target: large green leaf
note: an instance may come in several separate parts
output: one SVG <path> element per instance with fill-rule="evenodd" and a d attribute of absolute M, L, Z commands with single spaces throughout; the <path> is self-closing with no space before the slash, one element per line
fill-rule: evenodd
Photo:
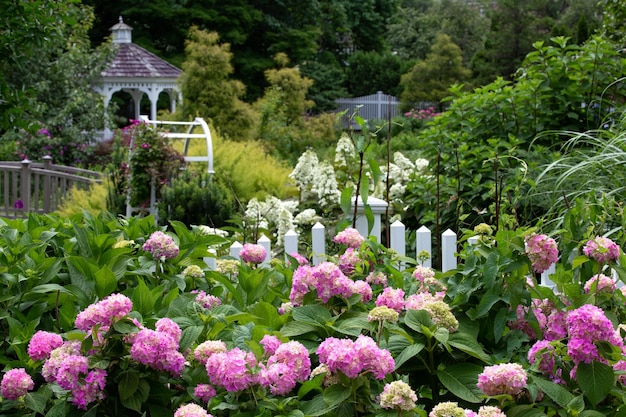
<path fill-rule="evenodd" d="M 612 368 L 608 365 L 595 361 L 589 364 L 585 363 L 579 363 L 576 374 L 576 379 L 582 389 L 584 394 L 594 406 L 595 406 L 605 398 L 614 385 L 614 373 Z"/>
<path fill-rule="evenodd" d="M 531 405 L 519 405 L 511 408 L 507 411 L 507 417 L 545 417 L 546 414 L 535 408 Z"/>
<path fill-rule="evenodd" d="M 407 310 L 404 320 L 405 324 L 410 328 L 420 333 L 424 332 L 423 331 L 422 326 L 430 327 L 434 324 L 428 312 L 421 310 Z"/>
<path fill-rule="evenodd" d="M 448 341 L 448 345 L 460 350 L 471 356 L 472 356 L 481 360 L 487 364 L 491 364 L 492 360 L 489 355 L 485 353 L 482 347 L 475 338 L 468 334 L 456 331 L 457 332 L 450 334 Z"/>
<path fill-rule="evenodd" d="M 294 308 L 292 311 L 292 316 L 295 321 L 304 322 L 314 324 L 318 324 L 325 325 L 331 319 L 331 315 L 329 311 L 324 307 L 320 305 L 305 305 L 305 306 Z"/>
<path fill-rule="evenodd" d="M 98 270 L 95 274 L 95 287 L 96 293 L 101 300 L 115 291 L 117 287 L 117 279 L 115 275 L 109 267 L 105 266 Z"/>
<path fill-rule="evenodd" d="M 181 352 L 191 347 L 196 341 L 204 329 L 204 326 L 188 326 L 183 329 L 182 332 L 179 344 Z"/>
<path fill-rule="evenodd" d="M 323 394 L 324 400 L 328 407 L 332 409 L 336 408 L 350 397 L 352 393 L 350 389 L 338 384 L 334 384 L 336 385 L 332 385 L 325 390 Z"/>
<path fill-rule="evenodd" d="M 543 392 L 560 406 L 566 409 L 572 400 L 574 400 L 574 395 L 570 393 L 567 389 L 560 385 L 554 383 L 545 379 L 537 377 L 531 377 L 531 381 Z"/>
<path fill-rule="evenodd" d="M 40 414 L 44 414 L 46 403 L 46 398 L 42 395 L 36 392 L 30 392 L 25 395 L 24 400 L 24 404 L 30 409 Z"/>
<path fill-rule="evenodd" d="M 119 378 L 118 387 L 118 392 L 122 401 L 133 396 L 139 387 L 140 376 L 139 373 L 131 369 L 121 373 Z"/>
<path fill-rule="evenodd" d="M 319 332 L 324 333 L 324 327 L 316 324 L 305 323 L 301 322 L 288 322 L 281 328 L 280 332 L 283 336 L 288 337 L 295 337 L 303 335 L 309 333 L 315 333 Z"/>
<path fill-rule="evenodd" d="M 398 370 L 400 366 L 410 359 L 414 357 L 420 353 L 424 349 L 425 345 L 421 343 L 415 343 L 417 344 L 412 344 L 405 348 L 395 359 L 395 370 Z"/>
<path fill-rule="evenodd" d="M 482 393 L 477 387 L 478 375 L 485 369 L 482 366 L 469 363 L 456 363 L 437 370 L 437 375 L 440 381 L 444 386 L 448 390 L 457 397 L 471 403 L 480 403 L 482 400 Z"/>

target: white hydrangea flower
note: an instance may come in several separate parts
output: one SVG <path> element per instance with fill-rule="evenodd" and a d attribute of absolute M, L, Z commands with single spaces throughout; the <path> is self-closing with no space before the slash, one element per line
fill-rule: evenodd
<path fill-rule="evenodd" d="M 416 172 L 421 173 L 422 173 L 425 171 L 429 164 L 429 161 L 425 159 L 421 158 L 418 158 L 415 162 L 415 168 Z"/>
<path fill-rule="evenodd" d="M 394 162 L 401 170 L 412 171 L 415 169 L 415 165 L 407 158 L 400 152 L 395 152 L 394 155 Z"/>
<path fill-rule="evenodd" d="M 311 191 L 317 194 L 320 206 L 333 206 L 338 204 L 341 192 L 338 190 L 338 186 L 333 167 L 328 162 L 322 162 L 319 166 L 315 176 L 316 179 L 311 189 Z"/>
<path fill-rule="evenodd" d="M 346 133 L 343 133 L 339 139 L 335 151 L 335 165 L 339 167 L 347 167 L 350 160 L 354 159 L 355 148 L 352 141 Z"/>
<path fill-rule="evenodd" d="M 295 183 L 304 198 L 311 192 L 311 189 L 316 182 L 316 175 L 319 165 L 319 160 L 316 153 L 311 150 L 306 150 L 300 157 L 294 169 L 289 176 Z"/>
<path fill-rule="evenodd" d="M 310 208 L 304 210 L 296 215 L 294 219 L 294 223 L 301 225 L 313 225 L 318 221 L 319 217 L 316 213 L 315 209 Z"/>

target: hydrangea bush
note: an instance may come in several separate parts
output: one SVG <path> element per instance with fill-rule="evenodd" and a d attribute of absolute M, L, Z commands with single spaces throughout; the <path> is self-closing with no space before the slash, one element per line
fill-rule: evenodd
<path fill-rule="evenodd" d="M 477 242 L 461 244 L 459 268 L 444 274 L 403 257 L 348 228 L 334 235 L 337 252 L 318 265 L 311 265 L 308 252 L 260 263 L 266 255 L 251 245 L 244 260 L 221 258 L 216 271 L 207 268 L 210 247 L 226 243 L 229 239 L 173 222 L 168 229 L 155 229 L 153 217 L 118 219 L 104 214 L 97 218 L 86 215 L 69 219 L 33 215 L 24 220 L 4 220 L 0 228 L 4 285 L 2 296 L 4 340 L 2 347 L 1 415 L 96 416 L 391 416 L 619 416 L 624 414 L 626 298 L 621 289 L 623 254 L 618 244 L 606 237 L 588 236 L 568 250 L 558 250 L 557 241 L 532 229 L 485 234 Z M 537 272 L 554 266 L 553 287 L 540 284 Z"/>

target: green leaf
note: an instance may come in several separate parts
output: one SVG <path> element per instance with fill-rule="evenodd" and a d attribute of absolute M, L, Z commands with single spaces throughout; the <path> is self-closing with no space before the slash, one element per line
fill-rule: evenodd
<path fill-rule="evenodd" d="M 407 326 L 413 330 L 422 333 L 422 325 L 429 327 L 434 324 L 428 312 L 424 310 L 407 310 L 404 321 Z"/>
<path fill-rule="evenodd" d="M 486 364 L 491 364 L 492 360 L 490 356 L 485 353 L 481 345 L 471 335 L 457 331 L 457 332 L 450 334 L 447 344 L 462 351 L 469 355 L 481 360 Z"/>
<path fill-rule="evenodd" d="M 310 401 L 302 402 L 299 407 L 302 412 L 308 417 L 317 417 L 331 412 L 333 409 L 332 407 L 328 407 L 323 395 L 321 394 L 312 398 Z"/>
<path fill-rule="evenodd" d="M 150 387 L 149 383 L 145 379 L 140 379 L 137 388 L 133 395 L 125 398 L 120 397 L 120 401 L 124 407 L 141 413 L 141 408 L 144 403 L 148 399 L 150 391 Z"/>
<path fill-rule="evenodd" d="M 45 417 L 63 417 L 67 416 L 71 408 L 70 404 L 67 401 L 59 400 L 54 403 L 54 404 L 48 411 L 45 415 Z"/>
<path fill-rule="evenodd" d="M 42 395 L 36 392 L 30 392 L 25 395 L 24 400 L 24 404 L 30 409 L 40 414 L 44 413 L 46 405 L 46 398 Z"/>
<path fill-rule="evenodd" d="M 180 350 L 183 351 L 192 346 L 196 341 L 201 334 L 204 329 L 204 326 L 188 326 L 182 330 L 182 332 L 179 344 Z"/>
<path fill-rule="evenodd" d="M 578 416 L 579 417 L 606 417 L 606 414 L 602 413 L 598 411 L 592 410 L 584 410 L 586 411 L 582 411 Z"/>
<path fill-rule="evenodd" d="M 298 322 L 288 322 L 281 328 L 280 332 L 282 336 L 289 337 L 295 337 L 303 335 L 309 333 L 315 333 L 321 330 L 323 333 L 324 329 L 323 326 L 306 323 Z"/>
<path fill-rule="evenodd" d="M 336 384 L 330 386 L 324 391 L 323 396 L 325 402 L 329 408 L 333 409 L 337 407 L 349 398 L 352 394 L 351 390 L 341 385 Z"/>
<path fill-rule="evenodd" d="M 612 388 L 614 384 L 614 373 L 612 368 L 608 365 L 595 361 L 589 364 L 585 363 L 579 363 L 576 374 L 576 379 L 580 386 L 584 394 L 594 406 L 595 406 L 605 398 Z"/>
<path fill-rule="evenodd" d="M 153 312 L 156 301 L 156 297 L 152 293 L 148 287 L 142 279 L 137 279 L 137 285 L 133 292 L 132 300 L 134 309 L 139 312 L 142 316 L 146 317 L 150 316 Z"/>
<path fill-rule="evenodd" d="M 544 417 L 547 415 L 534 407 L 533 409 L 533 405 L 520 405 L 510 408 L 507 412 L 507 417 Z"/>
<path fill-rule="evenodd" d="M 437 376 L 444 387 L 457 397 L 471 403 L 480 403 L 482 400 L 482 393 L 477 387 L 478 375 L 485 369 L 482 366 L 469 363 L 456 363 L 437 370 Z"/>
<path fill-rule="evenodd" d="M 118 390 L 120 397 L 120 399 L 124 400 L 129 398 L 133 396 L 139 387 L 139 382 L 140 378 L 139 373 L 133 370 L 128 370 L 120 374 L 120 378 L 118 384 Z"/>
<path fill-rule="evenodd" d="M 64 287 L 57 284 L 45 284 L 43 285 L 39 285 L 33 288 L 28 292 L 31 293 L 41 293 L 39 294 L 54 292 L 59 291 L 59 292 L 71 294 L 68 290 L 64 288 Z"/>
<path fill-rule="evenodd" d="M 425 345 L 421 343 L 417 343 L 410 345 L 403 350 L 400 354 L 396 356 L 395 361 L 395 370 L 397 371 L 400 367 L 403 364 L 410 359 L 414 357 L 420 353 L 424 349 Z"/>
<path fill-rule="evenodd" d="M 117 279 L 115 275 L 109 267 L 105 266 L 98 270 L 95 274 L 95 287 L 96 293 L 101 300 L 115 291 L 117 287 Z"/>
<path fill-rule="evenodd" d="M 487 316 L 494 304 L 503 299 L 502 298 L 499 293 L 488 291 L 485 295 L 481 297 L 480 301 L 476 309 L 476 313 L 473 319 L 478 319 Z"/>
<path fill-rule="evenodd" d="M 340 199 L 340 203 L 342 211 L 346 216 L 351 214 L 352 205 L 353 203 L 352 198 L 352 194 L 353 188 L 351 187 L 347 187 L 342 191 Z"/>
<path fill-rule="evenodd" d="M 314 324 L 317 323 L 324 325 L 331 319 L 331 315 L 329 311 L 324 307 L 320 305 L 305 305 L 305 306 L 294 308 L 292 311 L 292 316 L 295 321 L 310 323 Z"/>
<path fill-rule="evenodd" d="M 531 377 L 532 382 L 543 392 L 560 406 L 563 408 L 567 408 L 568 404 L 574 399 L 574 395 L 570 393 L 567 389 L 560 385 L 554 383 L 545 379 L 537 377 Z"/>

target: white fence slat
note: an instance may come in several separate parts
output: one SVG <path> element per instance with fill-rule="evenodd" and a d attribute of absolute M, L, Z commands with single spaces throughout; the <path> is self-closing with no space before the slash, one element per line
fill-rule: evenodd
<path fill-rule="evenodd" d="M 448 229 L 442 233 L 442 273 L 457 268 L 457 260 L 456 256 L 457 248 L 456 249 L 457 241 L 457 235 L 452 230 Z"/>
<path fill-rule="evenodd" d="M 431 231 L 425 226 L 421 226 L 416 233 L 416 258 L 420 252 L 425 251 L 431 256 L 422 264 L 426 267 L 432 267 L 432 242 Z"/>
<path fill-rule="evenodd" d="M 404 224 L 397 219 L 393 224 L 390 225 L 390 248 L 401 256 L 406 256 L 406 251 L 405 232 L 406 228 Z M 399 265 L 399 270 L 404 270 L 404 264 Z"/>
<path fill-rule="evenodd" d="M 238 259 L 239 257 L 240 252 L 243 246 L 241 243 L 237 242 L 233 242 L 233 243 L 230 248 L 229 253 L 231 257 L 236 258 Z"/>
<path fill-rule="evenodd" d="M 263 235 L 257 240 L 257 244 L 261 245 L 266 251 L 266 256 L 264 262 L 263 260 L 263 264 L 269 264 L 269 262 L 271 258 L 271 241 L 267 236 Z"/>
<path fill-rule="evenodd" d="M 325 242 L 325 227 L 318 221 L 312 228 L 312 245 L 313 257 L 312 261 L 313 265 L 318 265 L 323 262 L 326 253 Z"/>
<path fill-rule="evenodd" d="M 285 256 L 290 255 L 294 253 L 298 253 L 298 235 L 294 230 L 290 230 L 285 233 L 284 238 L 284 250 Z"/>

